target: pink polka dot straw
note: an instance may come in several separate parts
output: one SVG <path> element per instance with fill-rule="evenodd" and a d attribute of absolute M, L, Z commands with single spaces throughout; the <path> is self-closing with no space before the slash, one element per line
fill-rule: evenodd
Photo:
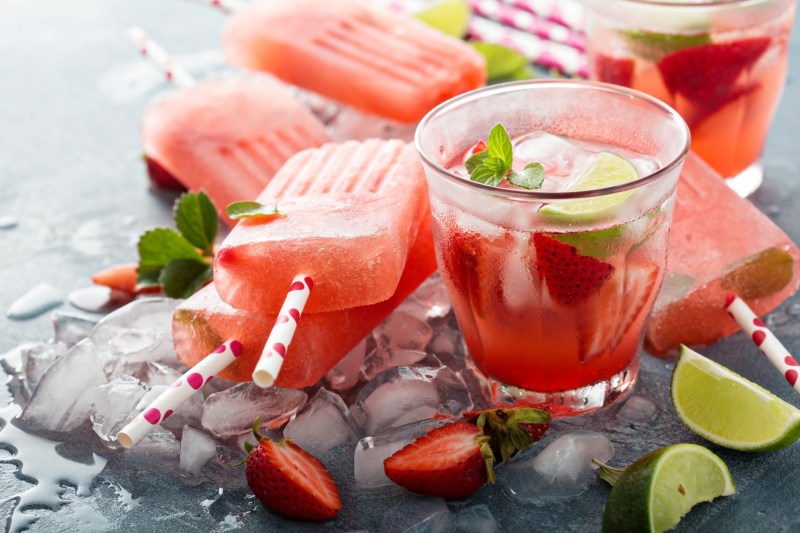
<path fill-rule="evenodd" d="M 228 340 L 185 373 L 120 431 L 117 435 L 117 439 L 124 448 L 131 448 L 140 442 L 149 432 L 166 419 L 204 385 L 241 355 L 243 348 L 242 344 L 237 340 Z"/>
<path fill-rule="evenodd" d="M 253 381 L 259 386 L 264 388 L 272 386 L 276 380 L 297 327 L 300 318 L 313 286 L 313 279 L 300 273 L 294 278 L 288 292 L 272 330 L 266 342 L 264 349 L 252 375 Z"/>
<path fill-rule="evenodd" d="M 196 82 L 192 76 L 178 65 L 176 65 L 168 53 L 155 41 L 150 38 L 142 28 L 134 26 L 128 29 L 128 36 L 132 43 L 138 48 L 142 55 L 148 58 L 157 66 L 162 70 L 167 80 L 182 88 L 187 88 L 193 86 Z"/>
<path fill-rule="evenodd" d="M 746 303 L 738 296 L 730 295 L 726 302 L 726 308 L 729 313 L 737 322 L 745 333 L 750 336 L 753 341 L 774 367 L 780 371 L 788 382 L 796 391 L 800 393 L 800 365 L 777 338 L 763 323 Z"/>

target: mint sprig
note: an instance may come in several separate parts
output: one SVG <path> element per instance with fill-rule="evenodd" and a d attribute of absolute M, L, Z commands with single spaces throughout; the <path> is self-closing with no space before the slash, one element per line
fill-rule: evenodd
<path fill-rule="evenodd" d="M 272 204 L 266 205 L 253 201 L 240 201 L 229 204 L 226 209 L 228 216 L 233 219 L 251 218 L 273 216 L 286 216 L 278 210 L 277 198 Z"/>
<path fill-rule="evenodd" d="M 218 227 L 218 216 L 213 204 L 204 192 L 183 194 L 176 202 L 174 210 L 174 219 L 178 231 L 168 228 L 156 228 L 145 232 L 140 238 L 137 245 L 140 259 L 137 271 L 139 285 L 144 287 L 161 286 L 167 295 L 174 298 L 187 298 L 212 279 L 211 260 L 213 256 L 213 247 Z"/>
<path fill-rule="evenodd" d="M 486 149 L 471 156 L 465 163 L 466 170 L 470 173 L 470 180 L 492 186 L 498 186 L 505 178 L 512 184 L 527 189 L 540 189 L 544 180 L 544 167 L 539 163 L 530 163 L 521 171 L 512 170 L 513 160 L 513 146 L 508 134 L 502 125 L 498 123 L 491 131 L 488 137 Z"/>

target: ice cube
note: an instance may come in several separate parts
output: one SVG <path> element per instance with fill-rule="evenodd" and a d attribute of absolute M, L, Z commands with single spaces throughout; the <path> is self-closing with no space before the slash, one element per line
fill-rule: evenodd
<path fill-rule="evenodd" d="M 391 347 L 381 343 L 366 356 L 361 371 L 365 380 L 370 381 L 378 374 L 390 368 L 398 366 L 409 366 L 419 362 L 427 356 L 426 352 L 422 351 L 403 349 L 392 349 Z"/>
<path fill-rule="evenodd" d="M 363 114 L 347 106 L 340 105 L 340 109 L 332 119 L 328 128 L 335 140 L 340 141 L 353 139 L 358 140 L 366 140 L 371 138 L 390 139 L 399 139 L 409 142 L 413 140 L 416 125 L 396 123 L 377 116 Z"/>
<path fill-rule="evenodd" d="M 25 383 L 29 391 L 33 392 L 36 388 L 40 380 L 45 373 L 56 360 L 67 352 L 67 346 L 61 342 L 54 343 L 41 343 L 21 350 L 22 359 L 23 377 Z"/>
<path fill-rule="evenodd" d="M 134 447 L 123 452 L 125 457 L 128 461 L 133 461 L 146 464 L 151 467 L 156 466 L 160 472 L 168 471 L 170 467 L 174 468 L 178 464 L 180 453 L 180 445 L 174 434 L 160 427 L 157 427 L 147 435 Z"/>
<path fill-rule="evenodd" d="M 68 432 L 77 427 L 87 420 L 94 400 L 94 388 L 107 381 L 101 369 L 96 347 L 87 339 L 77 344 L 51 366 L 41 379 L 35 392 L 21 414 L 21 421 L 31 427 L 44 429 L 56 432 Z"/>
<path fill-rule="evenodd" d="M 179 464 L 180 468 L 196 475 L 200 474 L 204 466 L 217 452 L 217 447 L 215 439 L 203 431 L 186 425 L 183 429 L 182 436 L 180 443 L 180 460 Z"/>
<path fill-rule="evenodd" d="M 459 373 L 447 367 L 434 368 L 419 366 L 414 367 L 402 366 L 388 369 L 377 376 L 360 391 L 351 409 L 351 418 L 362 430 L 364 435 L 373 435 L 389 428 L 414 421 L 414 416 L 418 416 L 417 420 L 437 414 L 441 414 L 457 416 L 471 408 L 472 403 L 465 384 Z"/>
<path fill-rule="evenodd" d="M 575 143 L 557 135 L 553 135 L 543 131 L 537 131 L 524 136 L 514 143 L 514 169 L 519 170 L 531 163 L 540 163 L 544 167 L 545 173 L 548 177 L 565 177 L 578 173 L 580 168 L 588 165 L 591 160 L 591 154 Z M 545 180 L 545 183 L 556 181 L 564 182 L 567 180 Z"/>
<path fill-rule="evenodd" d="M 481 504 L 461 509 L 454 514 L 455 524 L 456 528 L 459 533 L 499 533 L 500 529 L 489 508 L 485 504 Z"/>
<path fill-rule="evenodd" d="M 454 518 L 445 500 L 441 498 L 433 498 L 414 495 L 409 494 L 384 515 L 380 531 L 388 533 L 455 533 L 456 529 Z"/>
<path fill-rule="evenodd" d="M 150 387 L 159 386 L 171 386 L 183 373 L 166 365 L 155 362 L 147 362 L 144 367 L 144 371 L 142 377 L 143 382 Z"/>
<path fill-rule="evenodd" d="M 452 306 L 452 302 L 439 274 L 435 273 L 430 277 L 406 300 L 398 307 L 398 311 L 411 315 L 422 321 L 429 322 L 443 318 L 449 314 Z"/>
<path fill-rule="evenodd" d="M 81 340 L 89 336 L 90 332 L 97 322 L 95 319 L 79 314 L 66 311 L 56 310 L 51 317 L 55 332 L 55 340 L 62 342 L 68 346 L 66 347 L 71 347 Z"/>
<path fill-rule="evenodd" d="M 202 418 L 202 426 L 217 436 L 237 435 L 250 430 L 256 417 L 260 417 L 260 426 L 274 428 L 280 426 L 289 419 L 306 403 L 307 394 L 300 390 L 275 387 L 263 389 L 251 382 L 238 384 L 227 390 L 210 395 L 206 398 Z"/>
<path fill-rule="evenodd" d="M 102 286 L 96 285 L 77 289 L 70 292 L 67 298 L 70 304 L 81 310 L 94 313 L 107 313 L 120 308 L 133 300 L 134 296 L 126 292 L 112 289 Z"/>
<path fill-rule="evenodd" d="M 458 349 L 459 336 L 458 331 L 451 327 L 449 323 L 445 323 L 434 330 L 433 337 L 426 350 L 438 355 L 442 355 L 446 354 L 451 355 L 457 353 Z"/>
<path fill-rule="evenodd" d="M 617 415 L 620 422 L 636 427 L 639 426 L 646 426 L 652 423 L 656 418 L 658 413 L 658 409 L 655 403 L 651 400 L 645 397 L 637 395 L 633 395 L 627 399 Z"/>
<path fill-rule="evenodd" d="M 166 428 L 177 429 L 187 425 L 196 425 L 200 423 L 204 408 L 203 396 L 198 393 L 192 395 L 189 399 L 175 409 L 173 414 L 160 424 Z M 170 385 L 153 385 L 141 398 L 135 408 L 136 412 L 142 411 L 161 395 Z"/>
<path fill-rule="evenodd" d="M 135 417 L 138 412 L 136 406 L 145 394 L 147 388 L 138 380 L 129 376 L 123 376 L 112 380 L 95 388 L 93 402 L 94 406 L 90 417 L 94 432 L 104 441 L 112 441 L 118 432 L 131 420 Z"/>
<path fill-rule="evenodd" d="M 360 375 L 360 370 L 364 361 L 366 353 L 366 338 L 355 347 L 338 363 L 328 373 L 325 378 L 332 390 L 339 392 L 347 391 L 358 383 Z"/>
<path fill-rule="evenodd" d="M 400 311 L 395 311 L 372 332 L 378 346 L 385 345 L 395 349 L 423 351 L 432 338 L 433 331 L 430 325 L 416 317 Z"/>
<path fill-rule="evenodd" d="M 614 453 L 614 447 L 610 440 L 600 433 L 580 431 L 559 436 L 538 454 L 515 462 L 505 468 L 504 483 L 508 495 L 520 502 L 533 502 L 544 499 L 556 499 L 572 497 L 585 491 L 594 478 L 592 458 L 604 462 L 610 460 Z"/>
<path fill-rule="evenodd" d="M 357 443 L 354 455 L 354 475 L 357 486 L 361 488 L 374 488 L 393 484 L 384 473 L 383 461 L 415 439 L 446 423 L 446 420 L 436 420 L 426 419 L 391 429 L 376 435 L 363 438 Z"/>
<path fill-rule="evenodd" d="M 348 421 L 348 408 L 340 396 L 321 387 L 315 395 L 299 414 L 287 424 L 283 432 L 284 436 L 292 439 L 300 447 L 319 458 L 324 455 L 333 448 L 355 442 L 356 436 Z"/>

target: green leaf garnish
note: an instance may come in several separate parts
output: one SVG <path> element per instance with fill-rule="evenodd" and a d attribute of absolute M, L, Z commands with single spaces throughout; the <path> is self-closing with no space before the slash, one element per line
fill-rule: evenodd
<path fill-rule="evenodd" d="M 465 163 L 466 170 L 471 173 L 489 157 L 488 150 L 483 150 L 483 151 L 476 153 L 469 158 Z"/>
<path fill-rule="evenodd" d="M 253 201 L 244 201 L 234 202 L 228 205 L 226 209 L 228 216 L 233 219 L 249 218 L 271 216 L 286 216 L 278 210 L 277 203 L 277 199 L 272 205 L 266 205 Z"/>
<path fill-rule="evenodd" d="M 156 228 L 145 232 L 140 238 L 137 246 L 140 258 L 140 267 L 162 267 L 175 260 L 186 259 L 202 261 L 203 257 L 193 245 L 177 232 L 168 228 Z"/>
<path fill-rule="evenodd" d="M 496 186 L 501 182 L 505 175 L 505 171 L 499 172 L 494 168 L 490 168 L 487 164 L 482 164 L 475 168 L 470 177 L 470 180 L 492 186 Z M 488 160 L 492 160 L 494 158 L 488 158 Z"/>
<path fill-rule="evenodd" d="M 487 143 L 487 150 L 489 157 L 500 159 L 507 169 L 510 169 L 513 161 L 513 148 L 508 134 L 502 125 L 498 123 L 494 126 L 489 135 Z"/>
<path fill-rule="evenodd" d="M 529 190 L 541 188 L 545 177 L 544 167 L 539 163 L 528 163 L 521 172 L 512 171 L 507 178 L 509 183 Z"/>
<path fill-rule="evenodd" d="M 511 81 L 516 81 L 530 79 L 534 76 L 526 58 L 518 52 L 502 45 L 479 41 L 473 41 L 469 43 L 480 53 L 484 56 L 487 72 L 487 85 Z"/>
<path fill-rule="evenodd" d="M 621 30 L 619 33 L 628 40 L 629 47 L 633 53 L 642 58 L 651 61 L 659 61 L 667 54 L 686 48 L 707 44 L 711 42 L 711 37 L 709 33 L 686 34 L 670 34 L 644 31 L 640 30 Z"/>
<path fill-rule="evenodd" d="M 178 229 L 188 242 L 208 254 L 212 254 L 212 249 L 218 228 L 218 215 L 215 207 L 207 195 L 203 191 L 197 194 L 187 193 L 182 195 L 177 201 L 174 210 L 174 219 Z"/>
<path fill-rule="evenodd" d="M 171 262 L 163 268 L 159 279 L 164 288 L 165 293 L 172 297 L 181 298 L 187 298 L 208 282 L 212 277 L 212 267 L 204 261 L 199 261 L 187 259 L 179 259 Z"/>

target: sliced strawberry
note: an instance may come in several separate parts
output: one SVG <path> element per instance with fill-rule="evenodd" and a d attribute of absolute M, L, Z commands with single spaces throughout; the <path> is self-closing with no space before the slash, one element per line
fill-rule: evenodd
<path fill-rule="evenodd" d="M 698 127 L 706 119 L 724 107 L 740 99 L 748 96 L 755 91 L 761 88 L 761 82 L 755 82 L 748 85 L 735 85 L 726 93 L 721 94 L 716 100 L 710 100 L 706 102 L 701 102 L 695 103 L 694 108 L 682 112 L 687 123 L 692 128 Z"/>
<path fill-rule="evenodd" d="M 734 41 L 711 44 L 683 49 L 666 56 L 658 63 L 658 68 L 668 90 L 673 94 L 679 94 L 693 102 L 715 102 L 732 92 L 734 84 L 742 73 L 752 67 L 755 63 L 767 50 L 772 40 L 768 37 L 756 37 Z"/>
<path fill-rule="evenodd" d="M 337 486 L 323 464 L 317 459 L 287 439 L 277 442 L 258 435 L 258 418 L 254 424 L 253 432 L 259 444 L 254 446 L 248 442 L 245 446 L 248 452 L 246 463 L 246 476 L 248 484 L 256 497 L 267 507 L 280 514 L 292 519 L 308 521 L 323 521 L 333 518 L 342 507 Z"/>
<path fill-rule="evenodd" d="M 173 175 L 154 159 L 145 155 L 144 158 L 146 164 L 148 175 L 153 185 L 160 189 L 175 190 L 186 190 L 186 187 L 179 182 Z"/>
<path fill-rule="evenodd" d="M 626 266 L 624 289 L 624 303 L 611 345 L 612 350 L 617 347 L 652 298 L 657 289 L 658 276 L 659 272 L 658 266 L 652 263 L 639 264 L 635 263 L 630 263 Z"/>
<path fill-rule="evenodd" d="M 470 157 L 471 156 L 484 151 L 487 149 L 487 144 L 484 140 L 480 140 L 469 152 Z"/>
<path fill-rule="evenodd" d="M 160 287 L 142 287 L 138 286 L 138 275 L 136 271 L 138 265 L 134 263 L 128 264 L 114 265 L 92 275 L 92 282 L 112 289 L 121 291 L 133 295 L 143 293 L 152 293 L 160 291 Z"/>
<path fill-rule="evenodd" d="M 441 497 L 450 500 L 462 499 L 471 495 L 487 482 L 494 482 L 494 456 L 488 443 L 488 439 L 476 425 L 465 422 L 456 422 L 436 429 L 426 435 L 415 440 L 384 461 L 385 473 L 389 479 L 411 491 L 421 494 Z"/>
<path fill-rule="evenodd" d="M 532 444 L 540 440 L 550 426 L 551 418 L 548 405 L 541 404 L 537 405 L 525 403 L 506 408 L 496 408 L 470 412 L 463 415 L 466 420 L 478 426 L 490 439 L 490 444 L 495 455 L 500 457 L 505 464 L 517 452 L 527 450 Z"/>
<path fill-rule="evenodd" d="M 533 237 L 533 242 L 536 252 L 536 268 L 540 277 L 544 279 L 551 296 L 556 302 L 566 305 L 574 305 L 587 302 L 597 293 L 605 281 L 609 279 L 614 271 L 614 266 L 592 257 L 579 254 L 576 247 L 561 242 L 547 235 L 537 232 Z"/>
<path fill-rule="evenodd" d="M 624 58 L 611 56 L 599 53 L 593 57 L 592 64 L 593 74 L 597 80 L 618 85 L 629 87 L 632 85 L 635 62 L 630 58 Z"/>
<path fill-rule="evenodd" d="M 476 233 L 463 231 L 459 229 L 454 229 L 443 239 L 442 256 L 446 271 L 455 286 L 457 292 L 468 297 L 475 314 L 484 317 L 486 308 L 481 288 L 482 278 L 487 277 L 481 275 L 481 265 L 483 264 L 484 248 L 483 238 Z"/>

